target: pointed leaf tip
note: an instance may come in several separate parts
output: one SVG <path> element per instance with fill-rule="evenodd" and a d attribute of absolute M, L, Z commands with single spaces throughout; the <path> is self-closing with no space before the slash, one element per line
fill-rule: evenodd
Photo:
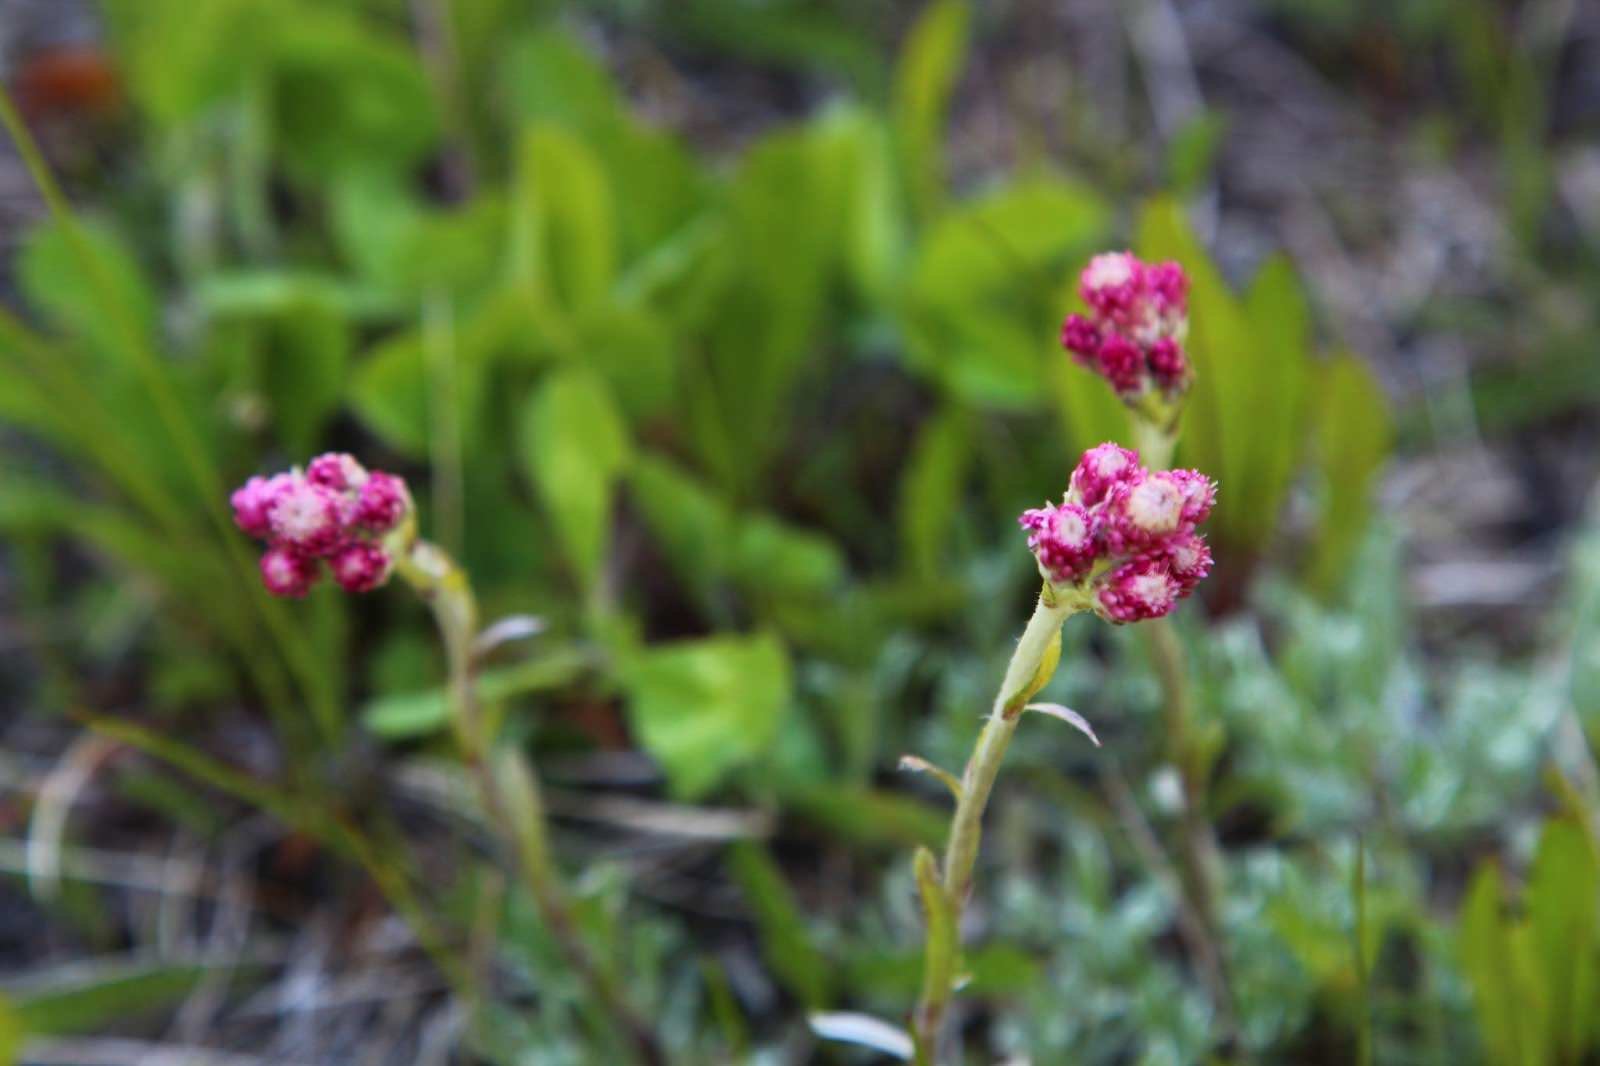
<path fill-rule="evenodd" d="M 1025 710 L 1033 711 L 1054 717 L 1068 724 L 1082 733 L 1098 748 L 1101 744 L 1091 725 L 1081 714 L 1063 705 L 1054 703 L 1032 703 L 1025 706 Z"/>
<path fill-rule="evenodd" d="M 913 1044 L 910 1036 L 902 1029 L 878 1018 L 863 1013 L 847 1012 L 818 1012 L 810 1015 L 808 1021 L 813 1031 L 823 1039 L 864 1046 L 901 1061 L 910 1061 L 913 1056 Z"/>
<path fill-rule="evenodd" d="M 898 768 L 903 771 L 926 773 L 933 775 L 947 787 L 959 803 L 963 795 L 962 783 L 955 775 L 931 762 L 914 755 L 904 754 L 899 761 Z"/>

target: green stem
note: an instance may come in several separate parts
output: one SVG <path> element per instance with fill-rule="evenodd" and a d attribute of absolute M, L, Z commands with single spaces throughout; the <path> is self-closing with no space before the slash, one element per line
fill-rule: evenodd
<path fill-rule="evenodd" d="M 563 886 L 551 860 L 547 827 L 537 779 L 530 764 L 515 751 L 504 751 L 491 761 L 492 739 L 477 704 L 475 639 L 479 628 L 476 601 L 464 570 L 439 546 L 413 538 L 408 548 L 397 553 L 396 571 L 429 604 L 446 651 L 452 720 L 462 756 L 477 785 L 484 813 L 514 848 L 518 868 L 529 895 L 563 956 L 618 1024 L 642 1066 L 662 1066 L 668 1061 L 649 1022 L 636 1011 L 615 975 L 594 957 L 573 919 Z"/>
<path fill-rule="evenodd" d="M 942 874 L 936 892 L 928 890 L 934 873 L 930 856 L 918 855 L 918 877 L 929 919 L 922 992 L 913 1020 L 917 1066 L 930 1066 L 937 1061 L 939 1039 L 957 973 L 960 922 L 970 890 L 981 838 L 983 815 L 1008 746 L 1028 700 L 1050 679 L 1059 657 L 1061 625 L 1075 608 L 1059 600 L 1047 584 L 1012 656 L 998 694 L 962 776 L 962 791 L 950 830 Z"/>

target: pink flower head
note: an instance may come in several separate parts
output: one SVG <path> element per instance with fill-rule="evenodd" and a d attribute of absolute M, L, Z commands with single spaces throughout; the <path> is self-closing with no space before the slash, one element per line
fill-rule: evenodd
<path fill-rule="evenodd" d="M 313 459 L 304 474 L 296 471 L 266 478 L 252 477 L 231 496 L 236 522 L 243 531 L 269 543 L 260 563 L 263 584 L 273 595 L 301 597 L 320 579 L 324 558 L 338 584 L 348 591 L 361 592 L 381 586 L 389 577 L 394 561 L 390 550 L 378 541 L 401 525 L 412 505 L 404 480 L 382 471 L 369 471 L 347 453 L 329 453 Z"/>
<path fill-rule="evenodd" d="M 1137 454 L 1108 441 L 1085 452 L 1071 475 L 1069 490 L 1062 504 L 1024 511 L 1019 520 L 1042 577 L 1062 592 L 1078 596 L 1109 621 L 1121 623 L 1163 616 L 1192 591 L 1211 569 L 1212 555 L 1195 526 L 1207 517 L 1215 500 L 1215 483 L 1194 470 L 1150 471 L 1140 466 Z"/>
<path fill-rule="evenodd" d="M 1146 374 L 1146 364 L 1145 355 L 1139 347 L 1123 335 L 1112 333 L 1105 336 L 1097 353 L 1094 369 L 1106 380 L 1119 395 L 1131 395 L 1140 391 Z"/>
<path fill-rule="evenodd" d="M 1181 345 L 1174 339 L 1165 336 L 1159 338 L 1150 346 L 1146 359 L 1149 371 L 1156 384 L 1166 393 L 1182 392 L 1188 386 L 1191 370 L 1189 360 Z"/>
<path fill-rule="evenodd" d="M 1181 596 L 1188 595 L 1209 572 L 1214 561 L 1204 538 L 1192 532 L 1177 534 L 1169 539 L 1163 547 L 1168 570 L 1178 584 Z"/>
<path fill-rule="evenodd" d="M 259 539 L 267 539 L 271 534 L 269 514 L 271 506 L 279 494 L 291 480 L 288 475 L 279 474 L 269 478 L 254 476 L 233 493 L 230 500 L 236 525 L 244 532 Z"/>
<path fill-rule="evenodd" d="M 304 554 L 318 557 L 328 555 L 340 545 L 345 538 L 343 508 L 340 495 L 327 487 L 313 483 L 302 476 L 291 476 L 287 484 L 277 493 L 267 510 L 272 539 L 293 547 Z"/>
<path fill-rule="evenodd" d="M 1124 319 L 1137 309 L 1145 288 L 1144 265 L 1130 252 L 1112 252 L 1095 255 L 1082 272 L 1080 280 L 1080 293 L 1087 304 L 1102 317 L 1116 321 Z"/>
<path fill-rule="evenodd" d="M 387 533 L 399 524 L 409 509 L 409 495 L 402 479 L 380 471 L 373 471 L 361 487 L 354 507 L 354 521 L 372 533 Z"/>
<path fill-rule="evenodd" d="M 1137 453 L 1109 441 L 1087 450 L 1072 473 L 1070 480 L 1070 490 L 1085 507 L 1093 507 L 1103 501 L 1112 487 L 1137 475 L 1140 470 Z"/>
<path fill-rule="evenodd" d="M 392 561 L 390 555 L 378 545 L 368 542 L 355 541 L 344 546 L 329 559 L 329 567 L 336 582 L 347 592 L 361 593 L 373 590 L 385 583 L 390 574 Z"/>
<path fill-rule="evenodd" d="M 354 457 L 346 453 L 330 453 L 317 456 L 309 462 L 306 472 L 307 480 L 335 491 L 359 490 L 368 478 L 368 472 Z"/>
<path fill-rule="evenodd" d="M 271 546 L 262 556 L 259 565 L 263 584 L 271 595 L 295 598 L 303 597 L 317 581 L 320 575 L 319 565 L 316 559 L 297 551 L 292 547 L 282 543 Z"/>
<path fill-rule="evenodd" d="M 1063 322 L 1061 342 L 1077 361 L 1106 379 L 1118 394 L 1129 402 L 1154 389 L 1170 400 L 1186 390 L 1191 380 L 1190 363 L 1182 346 L 1187 330 L 1187 298 L 1189 281 L 1181 266 L 1172 262 L 1146 264 L 1128 252 L 1111 252 L 1093 257 L 1081 275 L 1080 292 L 1091 313 L 1087 316 L 1072 314 Z"/>
<path fill-rule="evenodd" d="M 1165 472 L 1178 486 L 1183 500 L 1182 520 L 1186 523 L 1195 525 L 1207 520 L 1214 506 L 1216 497 L 1216 483 L 1196 470 L 1180 469 Z"/>
<path fill-rule="evenodd" d="M 1080 363 L 1093 369 L 1097 366 L 1101 337 L 1100 329 L 1081 314 L 1071 313 L 1063 322 L 1061 341 L 1063 347 L 1073 354 Z"/>
<path fill-rule="evenodd" d="M 1153 303 L 1158 313 L 1175 318 L 1186 316 L 1189 280 L 1180 264 L 1168 261 L 1149 265 L 1145 269 L 1145 287 L 1148 297 Z"/>
<path fill-rule="evenodd" d="M 1020 526 L 1029 531 L 1028 545 L 1035 555 L 1041 570 L 1057 583 L 1074 582 L 1088 572 L 1094 562 L 1096 550 L 1090 514 L 1084 507 L 1068 502 L 1055 506 L 1025 511 L 1019 519 Z"/>
<path fill-rule="evenodd" d="M 1122 564 L 1105 575 L 1095 593 L 1096 611 L 1108 621 L 1118 624 L 1162 617 L 1171 612 L 1184 592 L 1164 558 L 1152 555 L 1138 557 Z"/>
<path fill-rule="evenodd" d="M 1103 541 L 1114 552 L 1125 553 L 1148 547 L 1178 532 L 1183 525 L 1184 492 L 1180 483 L 1167 471 L 1150 473 L 1142 471 L 1114 487 L 1105 500 L 1099 532 Z"/>

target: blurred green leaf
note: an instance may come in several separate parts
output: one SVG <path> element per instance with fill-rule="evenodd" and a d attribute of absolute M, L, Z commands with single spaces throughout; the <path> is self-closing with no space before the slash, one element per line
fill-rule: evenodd
<path fill-rule="evenodd" d="M 485 705 L 496 704 L 527 694 L 560 688 L 575 681 L 590 666 L 590 656 L 577 649 L 563 648 L 544 652 L 526 662 L 481 672 L 477 687 L 479 698 Z M 448 695 L 442 687 L 424 691 L 380 696 L 369 702 L 361 711 L 362 724 L 371 732 L 391 742 L 429 734 L 445 727 L 449 719 Z"/>
<path fill-rule="evenodd" d="M 921 214 L 928 216 L 936 211 L 942 198 L 945 175 L 943 146 L 944 128 L 949 101 L 964 65 L 969 38 L 970 8 L 961 0 L 936 0 L 926 5 L 908 35 L 896 68 L 892 108 L 894 125 L 913 201 Z"/>
<path fill-rule="evenodd" d="M 785 987 L 809 1010 L 821 1009 L 829 1003 L 830 974 L 827 961 L 813 942 L 804 915 L 780 869 L 763 847 L 745 842 L 733 845 L 728 854 L 731 871 L 754 913 L 764 960 Z"/>
<path fill-rule="evenodd" d="M 702 177 L 694 159 L 673 137 L 644 127 L 630 116 L 606 69 L 578 42 L 558 30 L 542 30 L 513 41 L 506 50 L 503 78 L 512 112 L 523 121 L 558 127 L 573 135 L 602 162 L 610 188 L 624 260 L 654 247 L 686 223 L 700 201 Z"/>
<path fill-rule="evenodd" d="M 789 657 L 780 641 L 771 635 L 713 637 L 646 648 L 622 666 L 621 681 L 629 696 L 629 717 L 644 748 L 662 763 L 674 793 L 688 800 L 702 796 L 722 780 L 730 770 L 752 763 L 768 751 L 789 708 L 792 685 Z"/>
<path fill-rule="evenodd" d="M 399 170 L 415 165 L 436 141 L 437 121 L 433 99 L 419 59 L 404 37 L 385 33 L 326 4 L 288 6 L 279 0 L 273 28 L 269 106 L 275 131 L 274 146 L 291 170 L 308 180 L 325 180 L 346 170 L 380 168 Z"/>
<path fill-rule="evenodd" d="M 1486 864 L 1473 877 L 1460 916 L 1461 960 L 1476 1003 L 1476 1019 L 1491 1061 L 1512 1066 L 1545 1066 L 1544 1023 L 1548 1006 L 1539 992 L 1538 975 L 1531 960 L 1526 932 L 1507 920 L 1499 871 Z"/>
<path fill-rule="evenodd" d="M 1102 232 L 1109 218 L 1105 202 L 1089 188 L 1057 178 L 1037 177 L 1007 185 L 946 214 L 930 232 L 915 256 L 903 311 L 908 356 L 914 365 L 963 400 L 990 407 L 1029 408 L 1041 401 L 1048 367 L 1065 358 L 1058 347 L 1057 295 L 1060 276 L 1071 254 L 1083 252 Z"/>
<path fill-rule="evenodd" d="M 104 1031 L 108 1027 L 178 1002 L 208 975 L 227 974 L 246 978 L 262 969 L 259 965 L 239 961 L 223 965 L 152 963 L 129 959 L 98 959 L 54 972 L 47 971 L 7 985 L 0 993 L 9 999 L 13 1016 L 29 1035 L 91 1034 Z"/>
<path fill-rule="evenodd" d="M 781 596 L 805 596 L 826 593 L 842 580 L 845 566 L 842 554 L 836 545 L 824 535 L 794 527 L 768 515 L 754 514 L 738 519 L 732 549 L 734 574 L 747 588 Z"/>
<path fill-rule="evenodd" d="M 597 160 L 581 141 L 558 126 L 537 123 L 522 134 L 516 190 L 512 203 L 512 276 L 545 285 L 561 305 L 575 311 L 591 307 L 606 298 L 616 274 L 616 250 L 610 185 Z"/>
<path fill-rule="evenodd" d="M 8 996 L 0 995 L 0 1066 L 15 1066 L 26 1038 L 26 1027 L 20 1014 Z"/>
<path fill-rule="evenodd" d="M 899 505 L 899 530 L 904 562 L 910 572 L 928 581 L 939 575 L 948 553 L 948 536 L 961 507 L 965 482 L 971 467 L 971 430 L 968 416 L 958 408 L 950 407 L 924 422 L 901 482 Z"/>
<path fill-rule="evenodd" d="M 1567 820 L 1550 820 L 1542 833 L 1526 890 L 1526 903 L 1533 945 L 1548 1005 L 1547 1042 L 1555 1062 L 1579 1062 L 1590 1048 L 1594 1033 L 1596 980 L 1597 921 L 1600 917 L 1600 867 L 1596 860 L 1594 841 L 1585 828 Z"/>
<path fill-rule="evenodd" d="M 1320 528 L 1307 571 L 1314 586 L 1325 591 L 1334 587 L 1356 547 L 1370 516 L 1374 478 L 1390 452 L 1393 429 L 1387 398 L 1365 363 L 1347 352 L 1318 367 L 1314 393 L 1318 398 L 1314 431 L 1314 458 L 1322 479 L 1323 499 Z"/>
<path fill-rule="evenodd" d="M 524 407 L 519 430 L 522 465 L 540 494 L 556 528 L 570 562 L 587 588 L 596 581 L 609 539 L 614 486 L 631 459 L 632 448 L 627 429 L 603 382 L 586 370 L 560 370 L 547 379 Z"/>
<path fill-rule="evenodd" d="M 46 221 L 29 232 L 16 264 L 18 285 L 28 302 L 58 331 L 82 338 L 115 372 L 126 373 L 133 357 L 128 347 L 137 340 L 148 342 L 156 327 L 156 298 L 132 250 L 121 236 L 101 223 L 80 224 L 79 233 L 86 242 L 100 276 L 89 273 L 66 229 L 58 222 Z M 124 327 L 136 329 L 141 336 L 130 339 Z M 108 297 L 120 306 L 115 310 L 106 306 Z"/>
<path fill-rule="evenodd" d="M 679 572 L 694 589 L 704 593 L 712 581 L 721 576 L 725 552 L 719 549 L 732 541 L 734 520 L 731 506 L 713 491 L 670 462 L 652 454 L 641 454 L 629 474 L 632 492 L 650 528 Z M 708 546 L 717 546 L 719 550 L 707 550 Z"/>

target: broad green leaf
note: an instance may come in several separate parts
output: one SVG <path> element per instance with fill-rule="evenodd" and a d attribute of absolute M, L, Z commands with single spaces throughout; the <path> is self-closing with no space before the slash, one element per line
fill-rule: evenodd
<path fill-rule="evenodd" d="M 521 294 L 500 289 L 481 301 L 467 315 L 456 317 L 456 304 L 443 298 L 439 306 L 446 328 L 429 333 L 419 328 L 392 335 L 362 357 L 348 377 L 347 402 L 359 419 L 390 447 L 412 456 L 425 456 L 438 426 L 452 414 L 447 406 L 453 396 L 456 408 L 453 419 L 469 448 L 486 436 L 485 412 L 493 362 L 514 348 L 537 353 L 543 347 L 535 337 L 535 314 Z"/>
<path fill-rule="evenodd" d="M 414 457 L 427 454 L 431 423 L 430 403 L 434 395 L 430 385 L 422 340 L 417 332 L 407 332 L 384 342 L 365 357 L 351 377 L 349 402 L 360 419 L 390 447 Z"/>
<path fill-rule="evenodd" d="M 1003 187 L 953 211 L 939 221 L 916 254 L 901 315 L 911 364 L 965 401 L 988 407 L 1029 408 L 1040 402 L 1049 369 L 1064 359 L 1057 340 L 1060 279 L 1074 256 L 1085 255 L 1108 221 L 1108 208 L 1092 189 L 1056 178 L 1035 177 Z"/>
<path fill-rule="evenodd" d="M 482 672 L 477 687 L 479 699 L 486 705 L 495 704 L 526 694 L 560 688 L 572 682 L 589 667 L 590 657 L 578 650 L 569 648 L 547 652 L 527 662 Z M 360 713 L 364 726 L 376 735 L 392 741 L 426 735 L 445 727 L 449 719 L 448 695 L 443 688 L 384 696 L 369 702 Z"/>
<path fill-rule="evenodd" d="M 819 353 L 814 344 L 822 319 L 827 280 L 840 265 L 848 183 L 836 169 L 827 138 L 811 126 L 766 137 L 746 154 L 733 180 L 718 220 L 718 238 L 697 274 L 695 291 L 683 298 L 684 326 L 698 338 L 707 371 L 688 388 L 688 427 L 701 462 L 731 494 L 747 499 L 760 492 L 760 475 L 783 442 L 791 408 L 791 392 L 802 373 L 814 367 Z"/>
<path fill-rule="evenodd" d="M 1196 371 L 1183 421 L 1179 455 L 1184 463 L 1202 470 L 1220 483 L 1219 501 L 1208 527 L 1218 539 L 1246 549 L 1260 543 L 1277 518 L 1251 509 L 1249 488 L 1259 453 L 1283 443 L 1260 437 L 1257 430 L 1261 402 L 1275 402 L 1270 387 L 1276 376 L 1271 353 L 1265 353 L 1243 309 L 1198 240 L 1178 202 L 1160 198 L 1147 205 L 1139 221 L 1138 253 L 1148 260 L 1177 260 L 1191 277 L 1189 353 Z"/>
<path fill-rule="evenodd" d="M 378 167 L 401 171 L 418 163 L 435 142 L 437 123 L 433 97 L 417 53 L 403 36 L 379 31 L 376 23 L 367 23 L 323 4 L 310 4 L 279 13 L 270 60 L 270 107 L 275 148 L 293 173 L 309 181 L 324 181 L 348 170 Z"/>
<path fill-rule="evenodd" d="M 703 595 L 713 581 L 730 579 L 755 596 L 816 596 L 832 589 L 842 580 L 845 564 L 839 548 L 825 535 L 792 526 L 771 515 L 737 511 L 724 497 L 669 462 L 646 454 L 635 463 L 631 475 L 631 488 L 649 526 L 682 576 Z"/>
<path fill-rule="evenodd" d="M 1323 502 L 1318 537 L 1311 554 L 1309 576 L 1314 586 L 1325 591 L 1335 587 L 1369 519 L 1374 478 L 1390 451 L 1393 429 L 1387 398 L 1365 363 L 1347 352 L 1317 368 L 1314 438 L 1314 459 L 1322 480 Z"/>
<path fill-rule="evenodd" d="M 822 594 L 837 586 L 843 577 L 844 561 L 842 554 L 832 540 L 822 534 L 797 528 L 768 515 L 752 514 L 737 518 L 732 550 L 732 572 L 742 585 L 754 593 L 781 596 L 812 596 Z"/>
<path fill-rule="evenodd" d="M 848 184 L 844 192 L 846 216 L 842 253 L 846 272 L 869 306 L 887 306 L 894 286 L 904 270 L 909 238 L 904 195 L 897 179 L 890 132 L 879 117 L 860 108 L 839 108 L 825 117 L 817 132 L 825 147 L 835 153 L 836 165 Z"/>
<path fill-rule="evenodd" d="M 1532 958 L 1527 930 L 1516 925 L 1505 914 L 1506 903 L 1499 873 L 1492 865 L 1484 865 L 1473 877 L 1461 911 L 1459 937 L 1462 964 L 1476 1004 L 1475 1017 L 1491 1061 L 1509 1066 L 1547 1066 L 1545 1037 L 1549 1006 Z"/>
<path fill-rule="evenodd" d="M 67 229 L 51 220 L 29 231 L 17 262 L 17 281 L 25 298 L 55 329 L 80 338 L 120 373 L 131 364 L 131 344 L 150 342 L 156 326 L 156 299 L 132 250 L 119 234 L 101 224 L 79 224 L 78 232 L 94 262 L 94 269 L 89 269 Z"/>
<path fill-rule="evenodd" d="M 198 5 L 185 0 L 108 0 L 102 6 L 128 80 L 131 96 L 145 114 L 163 126 L 191 121 L 202 110 L 236 94 L 261 70 L 275 45 L 278 23 L 298 13 L 281 4 L 275 14 L 270 0 L 216 0 Z"/>
<path fill-rule="evenodd" d="M 1245 309 L 1262 357 L 1257 389 L 1253 395 L 1256 449 L 1246 473 L 1245 506 L 1275 525 L 1275 519 L 1282 511 L 1291 483 L 1307 452 L 1307 390 L 1315 369 L 1310 352 L 1311 330 L 1310 313 L 1305 294 L 1289 260 L 1276 255 L 1260 269 L 1245 297 Z"/>
<path fill-rule="evenodd" d="M 616 243 L 610 185 L 596 158 L 574 135 L 553 124 L 535 124 L 522 135 L 512 210 L 513 276 L 542 284 L 563 307 L 576 311 L 594 306 L 607 296 L 616 274 Z"/>
<path fill-rule="evenodd" d="M 320 294 L 288 292 L 268 311 L 255 317 L 249 330 L 256 341 L 259 383 L 283 443 L 296 455 L 313 451 L 326 418 L 332 415 L 343 395 L 351 340 L 348 320 Z"/>
<path fill-rule="evenodd" d="M 948 805 L 938 806 L 901 793 L 840 785 L 835 782 L 786 788 L 781 797 L 785 807 L 844 841 L 862 847 L 898 849 L 918 845 L 942 848 L 948 828 Z"/>
<path fill-rule="evenodd" d="M 803 913 L 779 867 L 765 849 L 756 844 L 746 842 L 734 845 L 729 852 L 730 868 L 755 916 L 763 957 L 768 967 L 798 1000 L 810 1011 L 827 1006 L 830 984 L 828 963 L 814 944 Z"/>
<path fill-rule="evenodd" d="M 1594 842 L 1586 829 L 1570 821 L 1553 820 L 1545 825 L 1526 890 L 1526 904 L 1536 959 L 1549 1005 L 1546 1040 L 1557 1062 L 1578 1062 L 1589 1048 L 1593 1035 L 1596 986 L 1597 921 L 1600 917 L 1600 870 L 1597 865 Z"/>
<path fill-rule="evenodd" d="M 734 525 L 733 509 L 719 495 L 667 460 L 645 453 L 634 464 L 629 474 L 631 492 L 652 532 L 680 574 L 702 594 L 722 573 L 721 562 L 727 558 L 726 546 L 732 542 Z"/>
<path fill-rule="evenodd" d="M 892 107 L 895 129 L 914 202 L 923 216 L 932 216 L 942 200 L 945 176 L 943 137 L 948 104 L 964 64 L 968 43 L 971 12 L 964 0 L 935 0 L 927 5 L 910 31 L 897 64 Z"/>
<path fill-rule="evenodd" d="M 575 324 L 574 357 L 586 362 L 605 378 L 612 392 L 631 421 L 671 415 L 681 358 L 676 336 L 669 323 L 656 313 L 642 308 L 623 308 L 609 303 L 580 318 Z"/>
<path fill-rule="evenodd" d="M 935 578 L 949 555 L 947 541 L 962 503 L 963 491 L 971 466 L 971 434 L 969 417 L 957 407 L 949 407 L 923 424 L 901 482 L 898 523 L 904 563 L 909 572 L 923 579 Z"/>
<path fill-rule="evenodd" d="M 630 116 L 606 69 L 572 36 L 556 30 L 542 30 L 520 38 L 507 48 L 503 81 L 510 110 L 520 121 L 558 127 L 572 134 L 601 161 L 612 190 L 620 250 L 628 258 L 653 248 L 687 222 L 701 199 L 702 177 L 692 156 L 671 136 L 644 127 Z"/>
<path fill-rule="evenodd" d="M 21 1052 L 27 1034 L 24 1022 L 19 1012 L 8 996 L 0 995 L 0 1066 L 14 1066 Z"/>
<path fill-rule="evenodd" d="M 534 484 L 554 524 L 569 561 L 587 588 L 596 580 L 609 538 L 614 485 L 631 458 L 631 445 L 626 426 L 602 380 L 586 370 L 570 369 L 554 373 L 529 399 L 522 413 L 519 437 L 523 467 Z"/>
<path fill-rule="evenodd" d="M 767 753 L 789 708 L 792 686 L 790 660 L 781 642 L 770 634 L 750 636 L 720 636 L 653 647 L 643 650 L 623 666 L 621 680 L 629 698 L 628 715 L 643 747 L 662 764 L 674 794 L 689 800 L 705 795 L 736 768 L 751 765 Z"/>

